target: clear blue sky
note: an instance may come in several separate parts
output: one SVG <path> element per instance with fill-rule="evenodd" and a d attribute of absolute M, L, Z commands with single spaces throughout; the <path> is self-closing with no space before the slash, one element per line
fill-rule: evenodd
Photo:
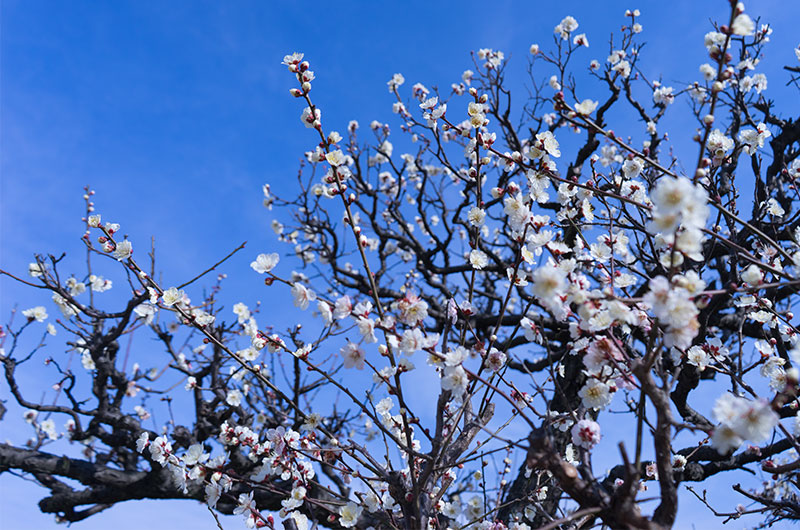
<path fill-rule="evenodd" d="M 624 9 L 640 7 L 647 42 L 645 65 L 651 78 L 661 72 L 667 84 L 698 79 L 697 66 L 706 61 L 702 39 L 711 19 L 725 16 L 727 0 L 624 3 L 616 0 L 551 3 L 531 2 L 280 2 L 91 1 L 51 2 L 2 0 L 0 16 L 0 267 L 23 273 L 34 252 L 68 252 L 67 262 L 79 268 L 83 184 L 90 183 L 97 192 L 98 212 L 119 223 L 141 251 L 155 235 L 165 284 L 186 280 L 247 239 L 249 249 L 230 263 L 230 270 L 244 270 L 254 254 L 275 248 L 267 214 L 261 205 L 260 185 L 269 181 L 279 192 L 293 183 L 298 160 L 314 140 L 299 123 L 301 106 L 287 93 L 293 79 L 279 63 L 286 52 L 304 51 L 318 77 L 313 89 L 327 127 L 343 131 L 350 118 L 367 123 L 374 118 L 397 126 L 385 84 L 394 72 L 403 72 L 408 82 L 446 87 L 471 65 L 468 52 L 484 46 L 503 50 L 512 62 L 509 70 L 524 73 L 530 43 L 550 44 L 553 28 L 565 15 L 574 15 L 591 43 L 584 60 L 606 58 L 608 35 L 622 24 Z M 189 502 L 132 502 L 78 524 L 80 529 L 139 529 L 146 525 L 209 528 L 213 522 L 204 509 Z M 751 15 L 762 14 L 776 29 L 762 70 L 770 76 L 770 92 L 779 93 L 784 77 L 776 72 L 781 65 L 794 63 L 800 1 L 765 0 L 747 3 Z M 43 490 L 4 474 L 0 479 L 0 525 L 4 528 L 51 528 L 53 518 L 41 515 L 35 505 Z M 27 307 L 46 302 L 3 278 L 0 282 L 0 321 L 4 322 L 15 300 Z M 19 422 L 0 422 L 0 438 L 20 442 L 28 435 L 13 432 Z M 253 277 L 232 276 L 226 289 L 246 293 Z M 678 149 L 688 149 L 691 125 L 671 134 Z M 9 398 L 7 387 L 0 385 L 0 399 Z M 239 528 L 239 519 L 225 522 L 226 527 Z M 277 317 L 281 305 L 264 309 Z"/>

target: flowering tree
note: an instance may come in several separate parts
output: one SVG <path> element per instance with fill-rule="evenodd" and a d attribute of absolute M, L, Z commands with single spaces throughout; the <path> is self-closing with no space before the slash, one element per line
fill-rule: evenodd
<path fill-rule="evenodd" d="M 26 445 L 0 444 L 0 471 L 25 472 L 49 491 L 38 507 L 65 522 L 79 521 L 123 501 L 135 499 L 197 499 L 218 512 L 241 514 L 248 527 L 416 528 L 670 528 L 675 522 L 683 483 L 700 483 L 725 471 L 743 501 L 736 509 L 715 506 L 691 487 L 687 489 L 724 520 L 755 512 L 763 523 L 799 518 L 797 408 L 800 351 L 792 312 L 800 267 L 800 221 L 794 210 L 800 167 L 800 117 L 784 116 L 764 95 L 768 78 L 755 71 L 770 32 L 732 2 L 727 18 L 704 37 L 710 63 L 700 66 L 701 79 L 677 89 L 644 77 L 638 11 L 626 12 L 623 30 L 610 38 L 608 60 L 577 65 L 589 40 L 572 16 L 558 23 L 550 51 L 533 44 L 529 65 L 531 94 L 519 115 L 513 115 L 503 52 L 482 48 L 473 57 L 474 67 L 446 92 L 417 83 L 408 92 L 399 73 L 387 83 L 403 135 L 393 136 L 388 125 L 373 121 L 365 137 L 353 121 L 343 135 L 326 127 L 311 91 L 314 74 L 300 52 L 285 57 L 310 143 L 294 198 L 277 197 L 264 185 L 264 205 L 285 215 L 272 225 L 281 243 L 289 244 L 300 271 L 289 271 L 277 252 L 260 253 L 250 265 L 272 297 L 291 295 L 303 323 L 281 331 L 243 302 L 223 307 L 223 275 L 200 295 L 197 286 L 228 257 L 177 287 L 158 282 L 156 259 L 95 212 L 93 191 L 86 189 L 86 271 L 65 278 L 58 256 L 36 256 L 27 277 L 0 271 L 32 288 L 49 291 L 62 318 L 48 324 L 48 307 L 27 308 L 2 329 L 2 362 L 9 391 L 35 432 Z M 45 359 L 58 374 L 54 400 L 36 401 L 17 381 L 17 371 L 30 365 L 45 344 L 66 336 L 67 357 Z M 696 124 L 697 159 L 678 160 L 659 124 L 679 100 L 686 100 Z M 154 337 L 162 351 L 153 368 L 127 363 L 132 335 Z M 645 140 L 613 132 L 607 124 L 619 110 L 633 112 Z M 770 479 L 752 489 L 735 484 L 743 470 L 762 472 Z M 103 296 L 113 285 L 104 270 L 127 300 L 110 310 Z M 151 422 L 156 407 L 168 407 L 170 421 Z M 790 83 L 797 85 L 799 68 L 787 67 Z M 577 79 L 597 88 L 589 99 Z"/>

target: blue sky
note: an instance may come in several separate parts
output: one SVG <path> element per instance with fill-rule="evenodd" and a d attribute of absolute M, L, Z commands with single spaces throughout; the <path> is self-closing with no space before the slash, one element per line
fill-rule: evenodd
<path fill-rule="evenodd" d="M 517 94 L 525 94 L 522 80 L 530 43 L 550 44 L 553 27 L 566 15 L 575 15 L 592 46 L 582 55 L 585 60 L 606 58 L 608 35 L 622 24 L 625 8 L 640 7 L 644 29 L 647 74 L 675 84 L 696 79 L 698 65 L 706 60 L 701 36 L 711 29 L 708 20 L 724 16 L 727 1 L 622 2 L 614 0 L 553 3 L 527 2 L 357 2 L 339 3 L 215 2 L 50 2 L 3 0 L 0 10 L 0 268 L 23 273 L 34 252 L 68 252 L 66 263 L 77 271 L 81 256 L 82 185 L 93 185 L 100 214 L 119 223 L 141 251 L 154 235 L 165 283 L 185 281 L 247 239 L 249 248 L 230 262 L 227 271 L 244 271 L 255 254 L 276 249 L 268 215 L 261 205 L 261 184 L 268 182 L 279 191 L 290 191 L 301 154 L 313 146 L 313 136 L 299 124 L 301 105 L 287 94 L 293 79 L 279 63 L 286 52 L 304 51 L 317 75 L 313 96 L 322 109 L 326 127 L 343 131 L 351 118 L 366 124 L 374 118 L 397 126 L 385 84 L 394 72 L 402 72 L 408 81 L 448 87 L 471 64 L 468 52 L 485 46 L 504 51 L 511 61 L 509 69 Z M 748 4 L 749 12 L 773 24 L 775 31 L 761 71 L 771 74 L 769 93 L 781 100 L 783 79 L 779 66 L 794 63 L 800 2 L 765 0 Z M 188 523 L 198 528 L 211 526 L 210 515 L 189 503 L 163 501 L 125 504 L 80 524 L 78 528 L 140 528 L 144 524 Z M 0 476 L 0 522 L 4 528 L 49 528 L 53 521 L 35 508 L 41 489 L 7 475 Z M 0 281 L 0 320 L 4 321 L 15 301 L 26 307 L 45 302 L 3 277 Z M 694 127 L 677 116 L 670 131 L 676 150 L 694 155 L 689 138 Z M 231 274 L 226 289 L 246 293 L 256 279 L 246 274 Z M 11 420 L 0 423 L 0 439 L 22 440 Z M 280 321 L 286 300 L 263 309 Z M 0 399 L 8 398 L 8 388 L 0 385 Z M 237 528 L 238 519 L 225 524 Z"/>

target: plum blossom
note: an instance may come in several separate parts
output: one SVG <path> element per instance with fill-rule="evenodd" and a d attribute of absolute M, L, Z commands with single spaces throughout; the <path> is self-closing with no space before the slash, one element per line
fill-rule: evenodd
<path fill-rule="evenodd" d="M 665 336 L 665 343 L 669 346 L 675 346 L 681 348 L 688 348 L 699 328 L 697 317 L 699 311 L 692 299 L 692 294 L 684 287 L 673 285 L 663 276 L 659 276 L 650 280 L 649 284 L 650 290 L 644 295 L 644 301 L 652 310 L 659 321 L 667 325 L 668 332 Z"/>
<path fill-rule="evenodd" d="M 232 389 L 227 392 L 225 402 L 234 407 L 238 407 L 241 403 L 243 396 L 240 390 L 236 389 Z"/>
<path fill-rule="evenodd" d="M 526 317 L 522 317 L 520 322 L 520 326 L 527 341 L 541 343 L 542 339 L 541 335 L 541 331 L 536 325 L 533 321 Z"/>
<path fill-rule="evenodd" d="M 290 71 L 296 71 L 296 66 L 303 60 L 304 54 L 299 52 L 293 52 L 292 54 L 288 54 L 283 57 L 281 64 L 288 66 Z"/>
<path fill-rule="evenodd" d="M 340 507 L 338 512 L 339 514 L 339 522 L 342 527 L 346 528 L 350 528 L 356 525 L 363 510 L 363 508 L 353 502 L 349 502 L 345 505 Z"/>
<path fill-rule="evenodd" d="M 343 360 L 344 368 L 352 368 L 354 367 L 359 370 L 363 369 L 365 365 L 365 351 L 353 342 L 349 342 L 339 350 Z"/>
<path fill-rule="evenodd" d="M 573 444 L 590 450 L 598 444 L 601 438 L 601 432 L 599 424 L 589 419 L 582 419 L 573 425 L 571 430 L 572 440 Z"/>
<path fill-rule="evenodd" d="M 233 513 L 239 515 L 243 515 L 245 518 L 245 523 L 248 528 L 253 528 L 256 523 L 256 507 L 254 499 L 253 501 L 254 492 L 250 491 L 249 493 L 241 493 L 238 498 L 236 507 L 234 508 Z"/>
<path fill-rule="evenodd" d="M 764 123 L 759 123 L 755 129 L 748 129 L 742 130 L 739 134 L 739 139 L 744 145 L 744 151 L 749 155 L 754 155 L 758 149 L 763 148 L 765 140 L 771 136 L 771 132 Z"/>
<path fill-rule="evenodd" d="M 486 214 L 484 210 L 478 207 L 474 206 L 469 210 L 468 215 L 468 220 L 470 225 L 478 227 L 483 226 Z"/>
<path fill-rule="evenodd" d="M 613 395 L 611 392 L 611 387 L 607 384 L 595 378 L 589 378 L 577 394 L 582 398 L 582 403 L 585 407 L 597 410 L 604 408 L 611 402 Z"/>
<path fill-rule="evenodd" d="M 136 442 L 136 447 L 138 452 L 141 453 L 145 450 L 144 449 L 150 445 L 149 432 L 143 431 L 140 435 Z"/>
<path fill-rule="evenodd" d="M 353 307 L 352 303 L 349 297 L 345 295 L 341 297 L 336 300 L 333 313 L 333 317 L 337 320 L 341 320 L 345 318 L 351 314 Z"/>
<path fill-rule="evenodd" d="M 493 347 L 486 358 L 486 364 L 491 370 L 496 372 L 500 370 L 506 363 L 507 357 L 505 353 L 500 351 Z"/>
<path fill-rule="evenodd" d="M 571 16 L 566 16 L 554 29 L 554 33 L 559 34 L 563 40 L 568 39 L 571 32 L 575 31 L 579 25 L 575 18 Z"/>
<path fill-rule="evenodd" d="M 536 134 L 536 145 L 543 151 L 551 156 L 557 158 L 561 156 L 561 153 L 559 148 L 559 144 L 552 132 L 548 131 L 544 131 L 544 132 Z M 539 158 L 539 156 L 534 156 L 534 158 Z"/>
<path fill-rule="evenodd" d="M 784 215 L 785 211 L 775 198 L 771 198 L 766 201 L 765 205 L 767 212 L 774 216 L 779 217 Z"/>
<path fill-rule="evenodd" d="M 166 437 L 159 436 L 148 446 L 152 459 L 163 466 L 166 465 L 167 459 L 172 455 L 172 448 L 171 444 Z"/>
<path fill-rule="evenodd" d="M 755 31 L 755 24 L 749 15 L 741 12 L 734 20 L 731 26 L 731 30 L 734 35 L 745 36 L 751 36 Z"/>
<path fill-rule="evenodd" d="M 481 270 L 487 266 L 489 262 L 488 257 L 485 253 L 478 249 L 474 249 L 470 252 L 469 259 L 470 263 L 474 269 Z"/>
<path fill-rule="evenodd" d="M 758 285 L 762 282 L 764 276 L 761 267 L 754 264 L 751 264 L 745 269 L 741 272 L 741 279 L 749 285 L 754 286 Z"/>
<path fill-rule="evenodd" d="M 580 103 L 579 103 L 574 106 L 575 110 L 578 114 L 585 115 L 589 115 L 598 107 L 598 102 L 590 99 L 585 99 Z"/>
<path fill-rule="evenodd" d="M 466 371 L 460 366 L 447 366 L 444 370 L 441 382 L 442 389 L 451 391 L 453 394 L 460 395 L 466 391 L 468 380 Z"/>
<path fill-rule="evenodd" d="M 251 262 L 250 267 L 256 272 L 261 274 L 269 272 L 276 266 L 279 260 L 279 256 L 277 253 L 265 254 L 263 253 L 258 255 L 255 261 Z"/>
<path fill-rule="evenodd" d="M 233 313 L 237 315 L 237 319 L 239 324 L 245 324 L 251 318 L 251 314 L 248 306 L 243 303 L 239 302 L 234 305 L 232 309 Z"/>
<path fill-rule="evenodd" d="M 377 342 L 377 337 L 374 332 L 375 328 L 375 322 L 374 320 L 364 316 L 359 316 L 355 318 L 355 319 L 359 332 L 362 336 L 365 342 L 369 343 L 373 343 Z"/>
<path fill-rule="evenodd" d="M 606 336 L 600 336 L 591 342 L 584 358 L 584 363 L 589 371 L 593 373 L 600 373 L 605 365 L 613 367 L 624 360 L 624 355 L 620 348 L 616 345 L 614 340 Z"/>
<path fill-rule="evenodd" d="M 30 321 L 42 322 L 48 318 L 48 315 L 44 306 L 37 306 L 32 308 L 22 311 L 23 316 L 24 316 Z"/>
<path fill-rule="evenodd" d="M 394 302 L 391 306 L 393 310 L 397 311 L 400 321 L 410 326 L 415 326 L 424 320 L 428 315 L 428 303 L 413 293 L 408 293 L 405 297 Z"/>
<path fill-rule="evenodd" d="M 69 290 L 69 294 L 73 297 L 77 297 L 78 296 L 86 291 L 86 285 L 82 282 L 78 282 L 74 277 L 70 277 L 66 282 L 66 286 Z"/>
<path fill-rule="evenodd" d="M 300 308 L 301 310 L 305 310 L 309 307 L 310 302 L 316 300 L 316 294 L 307 288 L 299 282 L 295 282 L 290 290 L 294 300 L 294 306 Z"/>
<path fill-rule="evenodd" d="M 329 325 L 333 322 L 333 312 L 329 303 L 321 300 L 317 304 L 317 309 L 326 326 Z"/>
<path fill-rule="evenodd" d="M 37 263 L 30 263 L 28 266 L 28 273 L 31 277 L 36 278 L 42 277 L 44 273 L 44 267 L 43 267 Z"/>
<path fill-rule="evenodd" d="M 162 298 L 163 304 L 168 307 L 170 307 L 180 302 L 183 298 L 185 294 L 183 290 L 180 290 L 175 287 L 171 287 L 162 293 Z"/>
<path fill-rule="evenodd" d="M 664 87 L 662 86 L 655 89 L 653 95 L 653 100 L 656 105 L 668 105 L 674 102 L 675 97 L 673 94 L 673 87 Z"/>
<path fill-rule="evenodd" d="M 405 330 L 398 346 L 401 352 L 405 353 L 410 355 L 426 346 L 426 341 L 422 331 L 418 328 L 408 330 Z"/>
<path fill-rule="evenodd" d="M 739 85 L 742 91 L 746 93 L 752 89 L 756 91 L 758 94 L 767 89 L 768 81 L 767 77 L 763 73 L 759 73 L 752 76 L 746 76 L 740 80 Z"/>
<path fill-rule="evenodd" d="M 625 160 L 622 167 L 622 171 L 626 179 L 634 179 L 640 175 L 644 168 L 644 162 L 639 158 L 634 158 Z"/>
<path fill-rule="evenodd" d="M 697 367 L 699 371 L 703 372 L 710 362 L 711 359 L 708 353 L 702 346 L 696 345 L 690 348 L 687 352 L 687 362 Z"/>
<path fill-rule="evenodd" d="M 301 122 L 308 128 L 312 128 L 317 126 L 321 117 L 321 112 L 319 108 L 315 108 L 312 114 L 311 108 L 307 107 L 303 111 L 301 117 Z"/>
<path fill-rule="evenodd" d="M 81 363 L 83 368 L 89 371 L 96 369 L 95 363 L 89 351 L 85 350 L 81 354 Z"/>
<path fill-rule="evenodd" d="M 120 261 L 128 259 L 132 254 L 132 245 L 130 241 L 126 239 L 117 243 L 114 249 L 113 253 L 113 257 Z"/>
<path fill-rule="evenodd" d="M 58 437 L 57 431 L 55 426 L 55 422 L 51 419 L 46 419 L 39 424 L 39 428 L 42 433 L 46 435 L 49 440 L 56 440 Z"/>
<path fill-rule="evenodd" d="M 289 497 L 281 501 L 284 511 L 289 511 L 298 508 L 303 504 L 307 491 L 305 487 L 296 485 L 292 490 Z"/>
<path fill-rule="evenodd" d="M 566 318 L 566 310 L 561 299 L 566 294 L 567 282 L 567 276 L 565 272 L 558 267 L 551 264 L 546 265 L 538 268 L 533 272 L 532 279 L 532 293 L 541 304 L 560 318 Z"/>
<path fill-rule="evenodd" d="M 800 179 L 800 158 L 796 158 L 798 159 L 793 160 L 791 164 L 787 169 L 788 175 L 793 179 Z"/>
<path fill-rule="evenodd" d="M 183 462 L 188 466 L 192 466 L 207 461 L 209 458 L 209 454 L 205 453 L 203 445 L 199 443 L 197 443 L 190 446 L 185 453 L 182 458 Z"/>
<path fill-rule="evenodd" d="M 530 191 L 530 197 L 538 203 L 546 203 L 549 199 L 549 195 L 546 190 L 550 187 L 551 181 L 549 177 L 546 173 L 532 170 L 528 170 L 526 174 Z"/>
<path fill-rule="evenodd" d="M 392 77 L 387 83 L 388 88 L 389 92 L 394 92 L 397 88 L 405 83 L 405 79 L 403 75 L 399 73 L 395 73 Z"/>
<path fill-rule="evenodd" d="M 712 410 L 713 417 L 721 424 L 715 429 L 712 439 L 713 446 L 722 454 L 738 447 L 745 439 L 758 444 L 768 439 L 772 431 L 778 423 L 778 416 L 769 403 L 761 399 L 753 401 L 727 393 L 726 393 L 718 398 Z"/>
<path fill-rule="evenodd" d="M 515 195 L 504 198 L 504 213 L 509 216 L 509 221 L 513 228 L 518 231 L 522 231 L 522 228 L 529 219 L 531 214 L 529 209 L 525 204 L 522 194 L 519 193 Z"/>
<path fill-rule="evenodd" d="M 92 291 L 100 293 L 110 290 L 112 287 L 112 281 L 104 278 L 102 276 L 90 275 L 89 278 L 90 284 Z"/>
<path fill-rule="evenodd" d="M 625 60 L 621 60 L 613 66 L 612 70 L 620 75 L 625 78 L 629 78 L 631 71 L 631 65 L 629 61 Z"/>
<path fill-rule="evenodd" d="M 337 149 L 326 154 L 325 158 L 331 166 L 335 167 L 345 165 L 346 161 L 346 157 L 341 150 Z"/>
<path fill-rule="evenodd" d="M 706 62 L 705 64 L 700 65 L 699 70 L 705 81 L 711 81 L 715 80 L 717 76 L 717 72 L 716 68 Z"/>
<path fill-rule="evenodd" d="M 588 39 L 585 33 L 583 33 L 576 35 L 573 39 L 573 44 L 575 45 L 589 47 Z"/>
<path fill-rule="evenodd" d="M 734 146 L 734 141 L 729 137 L 725 136 L 723 132 L 718 129 L 714 129 L 709 135 L 707 143 L 707 148 L 712 155 L 717 164 L 726 157 L 728 152 L 732 150 Z"/>

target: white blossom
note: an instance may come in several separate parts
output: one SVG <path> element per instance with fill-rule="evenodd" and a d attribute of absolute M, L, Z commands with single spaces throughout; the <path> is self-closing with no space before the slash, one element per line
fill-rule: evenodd
<path fill-rule="evenodd" d="M 349 501 L 346 505 L 340 507 L 338 512 L 339 514 L 339 522 L 342 527 L 347 528 L 354 527 L 357 523 L 363 509 L 361 506 Z"/>
<path fill-rule="evenodd" d="M 132 246 L 131 242 L 127 240 L 124 240 L 117 243 L 115 248 L 113 252 L 113 257 L 120 261 L 128 259 L 132 254 Z"/>
<path fill-rule="evenodd" d="M 316 294 L 307 288 L 299 282 L 295 282 L 292 287 L 291 291 L 294 301 L 294 305 L 302 310 L 306 310 L 308 307 L 310 302 L 316 300 Z"/>
<path fill-rule="evenodd" d="M 470 225 L 478 227 L 483 226 L 486 214 L 484 210 L 478 207 L 474 206 L 468 211 L 468 220 Z"/>
<path fill-rule="evenodd" d="M 38 306 L 22 311 L 23 316 L 32 321 L 42 322 L 48 318 L 48 315 L 44 306 Z"/>
<path fill-rule="evenodd" d="M 480 270 L 484 268 L 488 265 L 488 257 L 485 253 L 478 249 L 474 249 L 470 252 L 469 259 L 470 263 L 474 269 Z"/>
<path fill-rule="evenodd" d="M 339 350 L 343 360 L 344 368 L 355 368 L 359 370 L 363 369 L 365 365 L 365 351 L 355 343 L 349 342 Z"/>
<path fill-rule="evenodd" d="M 745 36 L 749 36 L 753 34 L 755 30 L 755 24 L 751 18 L 745 13 L 740 13 L 734 20 L 731 26 L 731 30 L 734 35 Z"/>
<path fill-rule="evenodd" d="M 576 104 L 574 108 L 577 113 L 583 115 L 589 115 L 598 107 L 598 102 L 590 99 L 585 99 L 580 103 Z"/>
<path fill-rule="evenodd" d="M 589 378 L 577 394 L 582 399 L 582 403 L 585 407 L 597 410 L 604 408 L 611 402 L 613 396 L 609 385 L 597 379 Z"/>
<path fill-rule="evenodd" d="M 571 432 L 573 445 L 574 444 L 587 449 L 591 449 L 598 444 L 601 438 L 601 432 L 599 424 L 591 420 L 583 419 L 573 425 Z"/>
<path fill-rule="evenodd" d="M 164 305 L 170 307 L 180 302 L 183 298 L 185 294 L 183 290 L 180 290 L 175 287 L 171 287 L 162 293 L 162 300 Z"/>
<path fill-rule="evenodd" d="M 250 266 L 253 270 L 261 274 L 269 272 L 276 266 L 279 260 L 279 256 L 277 253 L 265 254 L 262 253 L 257 256 L 256 260 L 251 263 Z"/>
<path fill-rule="evenodd" d="M 575 31 L 578 27 L 578 23 L 574 17 L 570 16 L 566 16 L 554 29 L 554 33 L 559 34 L 563 40 L 567 40 L 571 32 Z"/>

